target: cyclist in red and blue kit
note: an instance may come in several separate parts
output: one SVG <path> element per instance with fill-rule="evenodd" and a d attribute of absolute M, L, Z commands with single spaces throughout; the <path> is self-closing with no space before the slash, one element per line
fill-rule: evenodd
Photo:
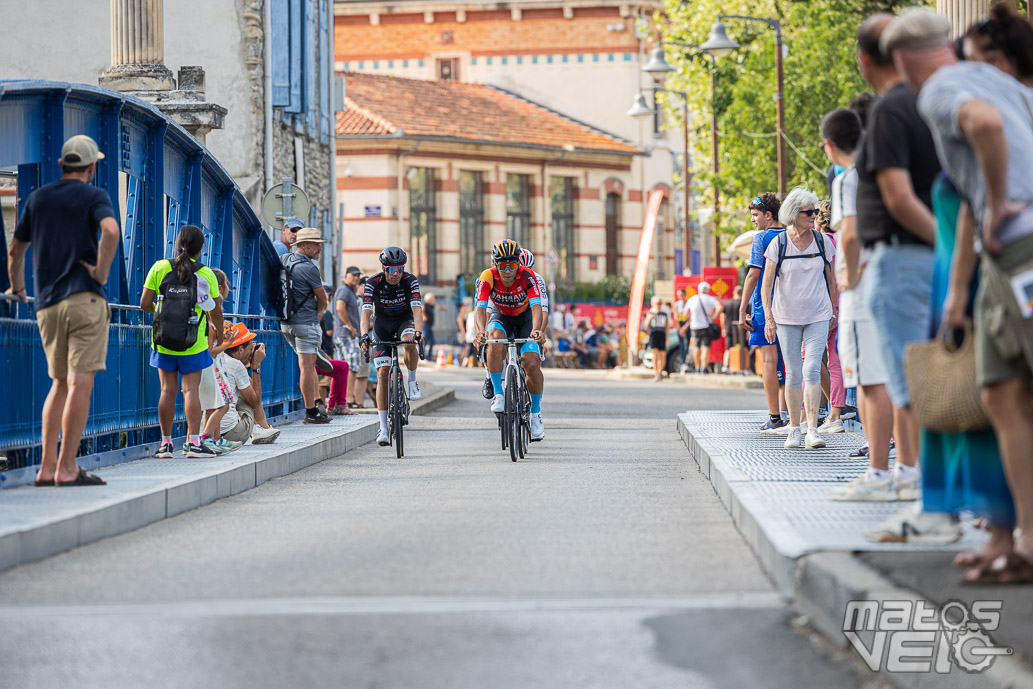
<path fill-rule="evenodd" d="M 531 399 L 531 440 L 544 439 L 544 423 L 541 411 L 541 399 L 545 382 L 541 369 L 540 348 L 544 343 L 543 311 L 541 305 L 541 296 L 534 272 L 520 263 L 521 249 L 513 239 L 503 239 L 492 248 L 493 267 L 482 272 L 477 289 L 475 316 L 477 334 L 475 345 L 479 347 L 488 339 L 503 339 L 511 335 L 516 338 L 531 338 L 537 341 L 521 345 L 521 359 L 527 378 L 527 386 Z M 501 378 L 506 347 L 501 344 L 490 344 L 487 351 L 487 367 L 492 380 L 494 395 L 491 410 L 496 413 L 504 410 L 504 398 Z M 489 301 L 493 306 L 489 313 Z"/>

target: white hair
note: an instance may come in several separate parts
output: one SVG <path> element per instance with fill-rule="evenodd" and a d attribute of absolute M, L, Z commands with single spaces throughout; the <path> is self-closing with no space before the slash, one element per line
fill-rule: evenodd
<path fill-rule="evenodd" d="M 705 294 L 710 292 L 711 286 L 707 281 L 701 281 L 698 285 L 698 292 Z"/>
<path fill-rule="evenodd" d="M 791 190 L 783 201 L 778 214 L 778 220 L 785 227 L 791 227 L 795 222 L 799 213 L 804 206 L 809 205 L 816 206 L 819 200 L 818 196 L 812 191 L 802 185 Z"/>

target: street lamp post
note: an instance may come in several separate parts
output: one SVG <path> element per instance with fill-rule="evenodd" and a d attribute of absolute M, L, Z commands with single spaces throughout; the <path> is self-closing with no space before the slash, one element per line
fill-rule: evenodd
<path fill-rule="evenodd" d="M 709 38 L 700 48 L 716 56 L 726 55 L 741 46 L 728 37 L 724 25 L 720 20 L 731 19 L 760 22 L 774 29 L 775 38 L 777 89 L 776 94 L 777 116 L 777 142 L 778 184 L 779 194 L 784 197 L 787 185 L 787 164 L 784 133 L 785 123 L 783 48 L 780 20 L 741 15 L 719 15 L 718 20 L 713 24 Z"/>
<path fill-rule="evenodd" d="M 713 244 L 715 265 L 721 267 L 721 255 L 720 238 L 716 230 L 717 226 L 717 220 L 720 210 L 720 193 L 716 182 L 719 171 L 719 138 L 716 105 L 716 86 L 717 82 L 716 63 L 716 55 L 700 46 L 676 41 L 663 41 L 662 45 L 672 45 L 690 49 L 709 58 L 711 65 L 710 73 L 711 79 L 711 108 L 712 116 L 711 120 L 712 140 L 712 171 L 714 175 L 715 182 L 713 186 L 714 201 L 713 206 Z"/>
<path fill-rule="evenodd" d="M 684 235 L 683 239 L 684 265 L 688 267 L 691 275 L 692 242 L 691 205 L 691 195 L 692 173 L 690 154 L 689 102 L 687 93 L 663 88 L 660 86 L 673 69 L 666 61 L 662 47 L 658 46 L 652 51 L 650 59 L 642 69 L 653 78 L 655 84 L 652 90 L 655 105 L 651 109 L 642 94 L 638 94 L 627 114 L 632 117 L 641 118 L 656 115 L 655 94 L 659 92 L 679 95 L 682 99 L 683 117 L 683 189 Z"/>

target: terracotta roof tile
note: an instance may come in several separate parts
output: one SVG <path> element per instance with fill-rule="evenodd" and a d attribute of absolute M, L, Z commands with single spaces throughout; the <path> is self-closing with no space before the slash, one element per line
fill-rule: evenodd
<path fill-rule="evenodd" d="M 378 75 L 346 73 L 346 111 L 337 114 L 337 136 L 383 136 L 442 137 L 494 143 L 562 148 L 570 145 L 579 150 L 625 154 L 641 153 L 640 149 L 619 138 L 499 88 L 481 84 L 420 80 Z"/>

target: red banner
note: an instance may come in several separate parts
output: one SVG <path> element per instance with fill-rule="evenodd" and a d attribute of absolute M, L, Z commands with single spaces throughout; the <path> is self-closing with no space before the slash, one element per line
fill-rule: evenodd
<path fill-rule="evenodd" d="M 642 315 L 642 306 L 651 247 L 658 214 L 664 194 L 662 190 L 658 190 L 652 192 L 649 199 L 640 240 L 635 270 L 633 275 L 626 334 L 629 348 L 633 356 L 637 356 L 639 347 L 639 325 Z"/>

